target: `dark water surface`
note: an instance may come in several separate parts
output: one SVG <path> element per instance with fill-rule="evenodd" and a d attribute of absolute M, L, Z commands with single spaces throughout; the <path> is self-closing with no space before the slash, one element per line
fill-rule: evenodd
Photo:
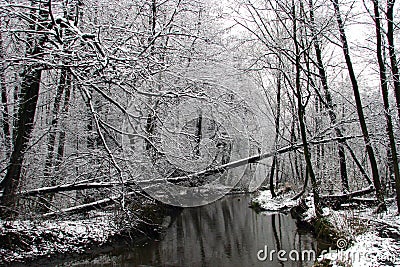
<path fill-rule="evenodd" d="M 128 246 L 98 255 L 88 256 L 84 259 L 64 263 L 63 266 L 190 266 L 237 266 L 241 267 L 254 266 L 311 266 L 311 262 L 302 260 L 301 251 L 308 250 L 317 250 L 318 243 L 311 234 L 299 230 L 290 215 L 257 213 L 249 208 L 250 195 L 234 195 L 225 197 L 217 202 L 201 207 L 184 209 L 175 219 L 160 241 L 151 241 L 142 246 Z M 258 251 L 268 246 L 269 254 L 271 250 L 284 250 L 299 261 L 279 261 L 277 254 L 273 254 L 273 260 L 260 261 L 257 256 Z M 292 251 L 297 250 L 300 254 L 299 258 Z M 290 258 L 288 254 L 282 257 Z"/>

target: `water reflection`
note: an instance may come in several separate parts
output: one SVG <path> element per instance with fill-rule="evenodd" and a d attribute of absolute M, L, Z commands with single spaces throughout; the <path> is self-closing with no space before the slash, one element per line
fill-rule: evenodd
<path fill-rule="evenodd" d="M 304 266 L 313 264 L 300 261 L 278 261 L 276 253 L 272 262 L 268 260 L 264 262 L 258 261 L 257 252 L 267 246 L 269 251 L 273 249 L 289 251 L 296 249 L 300 251 L 312 249 L 316 251 L 317 241 L 309 234 L 298 231 L 294 221 L 288 216 L 280 214 L 265 215 L 256 213 L 248 207 L 250 196 L 238 195 L 236 196 L 228 196 L 212 204 L 201 207 L 184 209 L 166 232 L 161 241 L 152 241 L 144 246 L 118 249 L 106 254 L 96 256 L 95 258 L 68 264 L 75 266 L 238 266 L 242 267 L 249 266 Z"/>

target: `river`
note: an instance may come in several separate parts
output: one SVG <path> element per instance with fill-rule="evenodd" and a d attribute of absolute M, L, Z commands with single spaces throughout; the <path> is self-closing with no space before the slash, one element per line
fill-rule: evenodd
<path fill-rule="evenodd" d="M 204 266 L 236 266 L 240 267 L 255 266 L 309 266 L 313 263 L 307 260 L 309 255 L 301 252 L 312 250 L 317 252 L 319 244 L 311 234 L 297 228 L 295 222 L 290 215 L 257 213 L 248 207 L 252 195 L 230 195 L 209 205 L 195 208 L 186 208 L 174 219 L 160 241 L 151 241 L 139 246 L 129 246 L 119 247 L 100 254 L 86 255 L 82 258 L 63 263 L 59 266 L 185 266 L 189 267 Z M 281 256 L 279 261 L 277 253 L 270 254 L 272 250 L 283 250 L 287 253 Z M 298 256 L 295 251 L 299 252 Z"/>

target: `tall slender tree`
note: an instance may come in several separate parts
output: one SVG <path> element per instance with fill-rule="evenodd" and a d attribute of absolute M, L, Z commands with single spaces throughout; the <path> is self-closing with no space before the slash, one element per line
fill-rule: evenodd
<path fill-rule="evenodd" d="M 345 27 L 344 23 L 342 19 L 340 8 L 338 0 L 330 0 L 332 1 L 336 16 L 336 19 L 338 26 L 344 56 L 352 87 L 354 95 L 357 112 L 360 125 L 364 140 L 365 147 L 367 152 L 372 172 L 372 176 L 377 198 L 379 203 L 378 211 L 384 211 L 387 209 L 386 206 L 384 196 L 381 185 L 380 177 L 374 151 L 371 143 L 371 139 L 368 130 L 366 122 L 362 104 L 361 97 L 357 80 L 350 55 L 349 47 L 345 31 Z"/>
<path fill-rule="evenodd" d="M 306 108 L 306 104 L 303 103 L 303 94 L 301 86 L 301 54 L 300 47 L 297 35 L 298 33 L 297 19 L 296 4 L 294 0 L 292 0 L 292 12 L 293 34 L 293 38 L 295 57 L 295 94 L 297 99 L 297 103 L 298 119 L 303 147 L 304 158 L 306 163 L 306 168 L 312 184 L 313 194 L 315 209 L 317 217 L 320 217 L 322 214 L 322 209 L 320 201 L 320 187 L 312 165 L 311 156 L 309 145 L 307 140 L 307 136 L 306 125 L 304 120 Z"/>
<path fill-rule="evenodd" d="M 1 215 L 4 217 L 12 216 L 16 211 L 15 209 L 17 202 L 16 194 L 21 180 L 21 172 L 26 150 L 32 134 L 36 109 L 38 98 L 42 71 L 42 67 L 35 61 L 42 57 L 43 47 L 47 39 L 47 31 L 49 24 L 49 9 L 52 1 L 43 1 L 31 0 L 31 6 L 32 6 L 29 26 L 29 30 L 27 34 L 27 40 L 26 57 L 31 59 L 35 62 L 25 65 L 22 77 L 19 106 L 16 125 L 16 136 L 12 153 L 10 159 L 10 163 L 4 179 L 4 192 L 1 200 L 2 210 Z"/>
<path fill-rule="evenodd" d="M 389 51 L 390 62 L 391 66 L 391 70 L 393 78 L 394 90 L 395 100 L 396 98 L 398 117 L 400 121 L 400 76 L 398 64 L 395 50 L 394 37 L 394 8 L 395 0 L 388 0 L 387 3 L 387 10 L 386 14 L 387 20 L 387 36 Z"/>
<path fill-rule="evenodd" d="M 331 93 L 328 84 L 328 80 L 322 58 L 322 51 L 320 45 L 319 37 L 315 28 L 314 7 L 313 0 L 309 0 L 310 25 L 313 38 L 314 49 L 316 55 L 317 63 L 316 63 L 324 94 L 326 106 L 331 123 L 334 128 L 337 137 L 343 137 L 343 135 L 339 125 L 337 125 L 337 118 L 336 114 L 334 110 L 334 105 Z M 343 190 L 348 192 L 349 188 L 346 161 L 346 157 L 344 145 L 345 140 L 338 140 L 338 151 L 340 172 Z"/>
<path fill-rule="evenodd" d="M 388 82 L 386 72 L 386 67 L 383 56 L 383 52 L 382 33 L 381 26 L 380 9 L 378 0 L 372 0 L 374 8 L 374 18 L 376 33 L 377 56 L 379 68 L 381 89 L 382 96 L 385 112 L 385 116 L 387 127 L 386 128 L 390 146 L 390 154 L 392 163 L 396 186 L 397 198 L 397 203 L 399 214 L 400 212 L 400 172 L 398 162 L 398 157 L 395 138 L 393 130 L 394 130 L 392 118 L 390 108 L 388 86 Z"/>

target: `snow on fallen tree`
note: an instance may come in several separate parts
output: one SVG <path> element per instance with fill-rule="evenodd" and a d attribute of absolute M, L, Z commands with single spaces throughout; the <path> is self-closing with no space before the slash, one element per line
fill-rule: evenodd
<path fill-rule="evenodd" d="M 333 204 L 337 207 L 338 207 L 342 204 L 352 201 L 355 198 L 359 197 L 375 192 L 375 190 L 373 186 L 369 186 L 371 187 L 366 188 L 353 192 L 347 193 L 347 194 L 327 195 L 323 195 L 322 194 L 321 199 L 324 203 L 328 203 Z"/>
<path fill-rule="evenodd" d="M 50 217 L 63 214 L 68 214 L 85 211 L 88 211 L 108 206 L 116 202 L 121 198 L 143 192 L 143 190 L 138 186 L 139 182 L 141 187 L 148 185 L 153 185 L 157 183 L 166 181 L 174 183 L 185 181 L 198 177 L 210 175 L 223 172 L 246 164 L 255 163 L 267 158 L 271 157 L 277 154 L 281 154 L 299 149 L 303 146 L 302 142 L 297 144 L 288 146 L 276 150 L 276 151 L 255 155 L 219 166 L 214 168 L 205 170 L 187 175 L 183 176 L 164 179 L 153 179 L 137 181 L 132 180 L 109 182 L 91 182 L 87 180 L 85 181 L 68 184 L 23 191 L 18 195 L 28 197 L 43 195 L 53 193 L 57 193 L 89 189 L 101 189 L 112 188 L 120 186 L 133 186 L 137 188 L 123 195 L 121 194 L 84 204 L 46 213 L 43 217 Z M 372 186 L 366 190 L 343 195 L 331 196 L 323 196 L 327 200 L 333 200 L 342 202 L 353 197 L 358 197 L 374 191 Z M 347 140 L 361 137 L 359 136 L 349 136 L 347 137 L 333 138 L 314 141 L 310 141 L 309 144 L 315 145 L 343 140 Z"/>
<path fill-rule="evenodd" d="M 176 183 L 196 178 L 224 172 L 228 170 L 248 164 L 255 163 L 273 156 L 276 154 L 282 154 L 299 149 L 303 146 L 302 142 L 297 144 L 286 146 L 271 152 L 255 155 L 209 169 L 183 176 L 167 178 L 163 179 L 133 180 L 110 182 L 88 182 L 86 181 L 54 186 L 23 191 L 18 195 L 25 196 L 35 196 L 63 192 L 91 189 L 111 188 L 122 185 L 127 186 L 141 186 L 150 185 L 167 181 L 172 183 Z M 315 145 L 358 138 L 362 136 L 348 136 L 346 137 L 342 137 L 325 139 L 314 141 L 310 141 L 308 144 Z"/>
<path fill-rule="evenodd" d="M 118 199 L 122 199 L 122 197 L 125 197 L 133 195 L 137 193 L 138 192 L 130 192 L 123 195 L 118 195 L 111 197 L 92 202 L 68 208 L 58 210 L 58 211 L 49 212 L 42 215 L 44 217 L 50 217 L 63 214 L 70 214 L 78 212 L 87 212 L 96 209 L 104 207 L 116 202 L 118 202 Z"/>

